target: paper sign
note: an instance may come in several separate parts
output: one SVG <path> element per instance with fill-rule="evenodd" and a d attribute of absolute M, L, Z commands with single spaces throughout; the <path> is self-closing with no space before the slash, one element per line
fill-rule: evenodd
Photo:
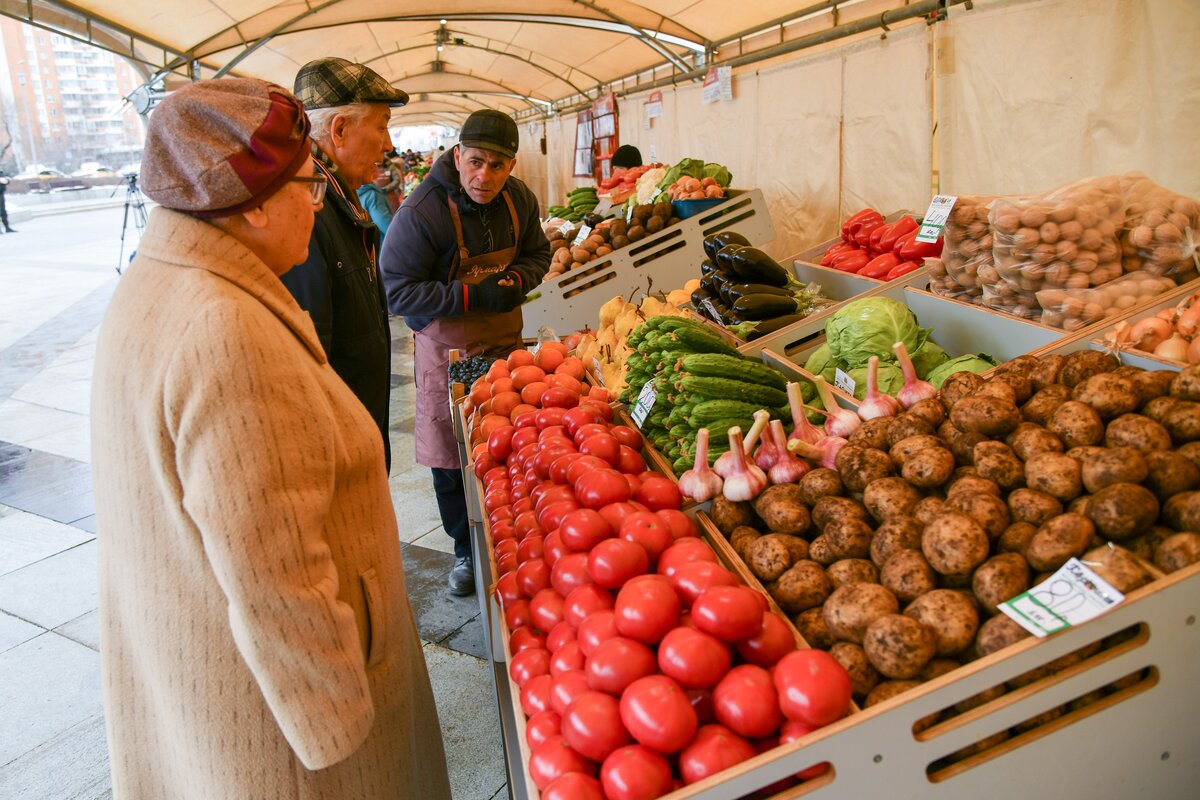
<path fill-rule="evenodd" d="M 706 74 L 703 82 L 702 99 L 705 104 L 724 100 L 732 100 L 732 68 L 727 66 L 711 68 Z"/>
<path fill-rule="evenodd" d="M 1124 595 L 1105 581 L 1077 558 L 1072 558 L 1043 583 L 999 605 L 999 610 L 1037 637 L 1043 637 L 1094 618 L 1123 601 Z"/>
<path fill-rule="evenodd" d="M 613 205 L 611 198 L 600 198 L 597 204 L 593 209 L 591 213 L 601 217 L 606 217 L 612 209 Z"/>
<path fill-rule="evenodd" d="M 573 242 L 572 246 L 578 246 L 590 236 L 592 228 L 586 224 L 581 226 Z"/>
<path fill-rule="evenodd" d="M 641 428 L 645 420 L 649 415 L 655 403 L 656 397 L 653 381 L 648 381 L 643 387 L 639 394 L 634 408 L 631 413 L 631 417 L 637 426 Z"/>
<path fill-rule="evenodd" d="M 663 113 L 663 96 L 661 91 L 655 91 L 650 93 L 645 104 L 645 111 L 648 119 L 652 119 L 662 117 Z"/>
<path fill-rule="evenodd" d="M 595 379 L 600 386 L 604 386 L 604 382 L 600 363 L 598 357 L 593 356 L 592 360 L 594 369 L 594 375 Z"/>
<path fill-rule="evenodd" d="M 957 196 L 937 195 L 932 200 L 927 210 L 915 240 L 928 243 L 935 243 L 941 234 L 946 222 L 957 199 Z"/>
<path fill-rule="evenodd" d="M 836 386 L 852 396 L 853 396 L 856 388 L 856 381 L 838 367 L 835 372 L 835 379 L 834 384 Z"/>
<path fill-rule="evenodd" d="M 627 224 L 632 218 L 634 210 L 634 202 L 630 202 L 627 208 L 626 219 Z"/>

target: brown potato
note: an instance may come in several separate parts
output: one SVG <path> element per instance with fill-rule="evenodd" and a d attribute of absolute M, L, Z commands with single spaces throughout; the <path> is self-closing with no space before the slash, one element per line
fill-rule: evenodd
<path fill-rule="evenodd" d="M 739 526 L 730 534 L 729 539 L 731 546 L 738 555 L 744 561 L 748 561 L 749 555 L 749 547 L 753 542 L 762 537 L 762 535 L 757 529 L 746 526 Z"/>
<path fill-rule="evenodd" d="M 1015 405 L 1019 405 L 1029 400 L 1035 389 L 1034 385 L 1030 377 L 1015 371 L 1010 371 L 993 375 L 987 382 L 995 392 L 999 385 L 1004 384 L 1012 391 L 1011 395 L 1005 392 L 1005 397 L 1011 396 Z"/>
<path fill-rule="evenodd" d="M 1088 492 L 1095 493 L 1107 486 L 1118 483 L 1138 483 L 1145 479 L 1149 473 L 1147 463 L 1138 450 L 1126 447 L 1109 447 L 1107 448 L 1089 448 L 1087 457 L 1080 459 L 1082 481 Z"/>
<path fill-rule="evenodd" d="M 845 490 L 840 477 L 835 470 L 826 468 L 818 468 L 809 471 L 801 479 L 798 484 L 803 502 L 812 508 L 820 498 L 828 496 L 841 496 Z"/>
<path fill-rule="evenodd" d="M 1144 561 L 1154 563 L 1156 551 L 1163 541 L 1176 533 L 1172 529 L 1159 525 L 1155 525 L 1139 536 L 1123 541 L 1122 545 Z"/>
<path fill-rule="evenodd" d="M 1011 450 L 1008 446 L 1000 442 L 984 442 L 976 445 L 975 458 L 975 465 L 980 477 L 994 482 L 1007 491 L 1018 488 L 1024 484 L 1024 465 Z M 985 455 L 980 455 L 980 449 L 986 445 L 998 446 L 984 451 Z"/>
<path fill-rule="evenodd" d="M 1114 356 L 1100 351 L 1084 350 L 1070 353 L 1066 355 L 1059 381 L 1066 386 L 1071 388 L 1095 374 L 1114 371 L 1121 365 Z"/>
<path fill-rule="evenodd" d="M 1171 382 L 1178 373 L 1168 370 L 1141 370 L 1133 375 L 1127 375 L 1132 381 L 1139 398 L 1138 409 L 1155 398 L 1169 394 Z"/>
<path fill-rule="evenodd" d="M 911 406 L 906 413 L 922 420 L 935 429 L 945 421 L 946 415 L 946 410 L 937 398 L 927 398 Z"/>
<path fill-rule="evenodd" d="M 1016 455 L 1024 461 L 1039 453 L 1048 452 L 1062 453 L 1065 449 L 1061 439 L 1054 433 L 1037 424 L 1029 422 L 1024 422 L 1008 437 L 1008 443 Z"/>
<path fill-rule="evenodd" d="M 792 619 L 794 625 L 806 643 L 815 649 L 829 650 L 837 640 L 832 635 L 825 624 L 822 608 L 818 606 L 806 610 L 796 615 Z"/>
<path fill-rule="evenodd" d="M 1161 502 L 1178 493 L 1197 489 L 1200 485 L 1200 470 L 1185 456 L 1177 452 L 1146 452 L 1145 457 L 1149 475 L 1141 482 L 1153 492 Z M 1132 480 L 1128 482 L 1140 482 Z"/>
<path fill-rule="evenodd" d="M 884 449 L 888 449 L 903 440 L 915 436 L 932 435 L 935 429 L 924 418 L 905 412 L 893 418 L 893 424 L 888 427 L 886 440 Z"/>
<path fill-rule="evenodd" d="M 827 566 L 839 560 L 839 556 L 834 553 L 830 546 L 826 536 L 821 535 L 811 540 L 809 547 L 809 558 L 814 561 L 823 566 Z"/>
<path fill-rule="evenodd" d="M 942 513 L 944 509 L 945 501 L 938 497 L 931 496 L 922 499 L 913 509 L 913 519 L 922 526 L 926 524 L 934 518 Z"/>
<path fill-rule="evenodd" d="M 834 496 L 826 496 L 819 499 L 812 507 L 811 518 L 818 530 L 823 531 L 827 524 L 831 521 L 849 517 L 865 520 L 869 518 L 867 510 L 859 503 L 849 498 Z"/>
<path fill-rule="evenodd" d="M 961 400 L 969 396 L 985 383 L 984 379 L 978 374 L 967 371 L 953 373 L 947 377 L 939 391 L 939 397 L 948 414 L 952 411 L 954 405 Z"/>
<path fill-rule="evenodd" d="M 870 560 L 856 558 L 850 558 L 837 561 L 827 567 L 826 571 L 835 589 L 839 587 L 856 583 L 879 583 L 879 570 Z"/>
<path fill-rule="evenodd" d="M 933 568 L 942 575 L 967 575 L 987 558 L 989 550 L 988 536 L 981 526 L 965 514 L 946 512 L 926 526 L 922 534 L 921 551 Z"/>
<path fill-rule="evenodd" d="M 936 648 L 935 633 L 926 625 L 914 618 L 898 614 L 888 614 L 873 621 L 868 627 L 863 638 L 862 646 L 870 662 L 882 675 L 894 679 L 909 679 L 917 677 L 934 655 Z"/>
<path fill-rule="evenodd" d="M 1168 413 L 1179 405 L 1182 401 L 1170 396 L 1160 396 L 1149 401 L 1142 407 L 1141 413 L 1145 416 L 1158 422 L 1162 423 Z"/>
<path fill-rule="evenodd" d="M 943 448 L 943 441 L 935 435 L 927 434 L 907 437 L 891 447 L 888 452 L 896 466 L 902 467 L 908 457 L 922 450 L 932 448 Z"/>
<path fill-rule="evenodd" d="M 992 540 L 997 539 L 1011 523 L 1011 517 L 1007 504 L 1000 498 L 990 494 L 960 494 L 946 502 L 945 510 L 964 514 L 980 525 Z"/>
<path fill-rule="evenodd" d="M 883 522 L 890 518 L 908 516 L 921 498 L 921 494 L 903 478 L 894 476 L 876 479 L 866 486 L 863 492 L 863 504 L 874 519 L 879 522 Z"/>
<path fill-rule="evenodd" d="M 736 502 L 728 500 L 720 493 L 713 498 L 709 514 L 720 532 L 728 536 L 739 526 L 755 526 L 758 521 L 749 502 Z"/>
<path fill-rule="evenodd" d="M 1170 434 L 1174 441 L 1182 444 L 1200 439 L 1200 403 L 1179 400 L 1167 410 L 1161 422 Z"/>
<path fill-rule="evenodd" d="M 988 436 L 1001 436 L 1015 429 L 1021 419 L 1021 414 L 1015 405 L 994 397 L 972 395 L 957 402 L 950 410 L 950 419 L 954 426 L 965 433 L 976 433 Z"/>
<path fill-rule="evenodd" d="M 1029 522 L 1015 522 L 1001 534 L 996 543 L 996 551 L 1001 552 L 1009 552 L 1024 555 L 1030 542 L 1040 526 Z"/>
<path fill-rule="evenodd" d="M 1070 399 L 1071 390 L 1059 384 L 1053 384 L 1041 389 L 1023 405 L 1021 411 L 1025 420 L 1044 426 L 1049 420 L 1058 406 Z"/>
<path fill-rule="evenodd" d="M 1030 542 L 1025 552 L 1025 557 L 1033 569 L 1040 571 L 1052 571 L 1057 569 L 1073 557 L 1077 557 L 1086 551 L 1095 531 L 1095 525 L 1089 518 L 1081 514 L 1069 512 L 1061 515 L 1040 526 Z"/>
<path fill-rule="evenodd" d="M 989 380 L 984 383 L 971 397 L 992 397 L 1014 406 L 1018 405 L 1017 393 L 1013 386 L 1005 381 L 999 380 Z"/>
<path fill-rule="evenodd" d="M 919 550 L 923 524 L 912 518 L 906 519 L 894 519 L 881 524 L 875 532 L 870 547 L 870 557 L 876 567 L 882 568 L 890 556 L 900 550 L 906 549 Z"/>
<path fill-rule="evenodd" d="M 1150 582 L 1153 578 L 1129 551 L 1122 547 L 1110 543 L 1103 546 L 1091 549 L 1081 556 L 1081 561 L 1112 586 L 1122 593 L 1128 593 Z"/>
<path fill-rule="evenodd" d="M 864 649 L 858 644 L 846 642 L 838 642 L 831 647 L 829 652 L 842 666 L 850 677 L 853 696 L 863 699 L 880 680 L 880 675 L 868 658 Z"/>
<path fill-rule="evenodd" d="M 1029 375 L 1036 391 L 1049 386 L 1058 383 L 1065 361 L 1065 355 L 1052 354 L 1054 355 L 1043 356 L 1038 359 L 1039 364 L 1030 369 Z"/>
<path fill-rule="evenodd" d="M 755 575 L 762 581 L 774 581 L 790 568 L 793 562 L 792 551 L 779 533 L 760 537 L 751 542 L 747 548 L 745 561 Z"/>
<path fill-rule="evenodd" d="M 986 656 L 1003 649 L 1032 635 L 1009 617 L 1002 614 L 998 614 L 985 621 L 980 627 L 976 638 L 975 649 L 979 656 Z"/>
<path fill-rule="evenodd" d="M 1154 557 L 1154 564 L 1165 573 L 1171 573 L 1200 561 L 1200 534 L 1188 531 L 1175 534 L 1167 538 L 1157 547 Z"/>
<path fill-rule="evenodd" d="M 947 488 L 947 500 L 951 500 L 960 495 L 977 494 L 991 494 L 1000 498 L 1002 493 L 999 485 L 993 481 L 974 475 L 964 475 L 963 477 L 953 478 Z"/>
<path fill-rule="evenodd" d="M 902 549 L 894 552 L 884 563 L 879 575 L 879 583 L 894 593 L 902 603 L 911 602 L 922 595 L 937 588 L 937 574 L 919 550 L 912 549 Z"/>
<path fill-rule="evenodd" d="M 1157 499 L 1151 491 L 1140 485 L 1129 483 L 1117 483 L 1104 488 L 1092 496 L 1086 513 L 1095 525 L 1100 536 L 1112 540 L 1124 540 L 1138 535 L 1149 529 L 1158 517 L 1160 507 Z"/>
<path fill-rule="evenodd" d="M 772 532 L 802 535 L 809 529 L 811 522 L 809 508 L 803 503 L 803 492 L 797 484 L 776 484 L 768 487 L 752 502 L 753 510 Z"/>
<path fill-rule="evenodd" d="M 869 556 L 871 541 L 873 537 L 873 529 L 867 521 L 851 517 L 830 521 L 826 526 L 821 538 L 825 539 L 830 553 L 835 560 L 847 558 L 865 558 Z"/>
<path fill-rule="evenodd" d="M 790 614 L 796 614 L 822 605 L 833 590 L 831 582 L 821 565 L 811 560 L 799 560 L 789 567 L 770 588 L 770 592 L 782 610 Z"/>
<path fill-rule="evenodd" d="M 981 433 L 970 432 L 961 434 L 950 440 L 950 450 L 954 455 L 957 464 L 961 466 L 974 466 L 974 448 L 978 443 L 989 440 L 989 437 Z"/>
<path fill-rule="evenodd" d="M 1135 411 L 1139 406 L 1139 398 L 1132 380 L 1112 373 L 1100 373 L 1091 376 L 1078 384 L 1072 393 L 1072 399 L 1085 403 L 1093 408 L 1102 419 L 1111 419 Z"/>
<path fill-rule="evenodd" d="M 1052 495 L 1033 489 L 1021 488 L 1014 491 L 1009 495 L 1007 504 L 1010 511 L 1012 522 L 1026 522 L 1038 526 L 1063 512 L 1062 502 Z"/>
<path fill-rule="evenodd" d="M 929 627 L 934 634 L 937 657 L 953 656 L 964 651 L 972 645 L 979 627 L 979 615 L 974 601 L 968 593 L 949 589 L 937 589 L 923 595 L 912 602 L 904 611 L 904 615 L 916 620 Z"/>
<path fill-rule="evenodd" d="M 848 438 L 848 442 L 867 448 L 887 449 L 888 431 L 897 418 L 893 416 L 883 416 L 864 421 Z"/>
<path fill-rule="evenodd" d="M 868 694 L 863 704 L 865 709 L 892 699 L 920 685 L 920 680 L 889 680 L 878 683 Z"/>
<path fill-rule="evenodd" d="M 1105 428 L 1097 412 L 1089 406 L 1078 401 L 1067 401 L 1060 405 L 1053 413 L 1047 425 L 1048 428 L 1062 439 L 1066 447 L 1070 448 L 1085 445 L 1096 445 L 1104 439 Z"/>
<path fill-rule="evenodd" d="M 1111 448 L 1129 448 L 1145 453 L 1172 449 L 1171 435 L 1165 426 L 1141 414 L 1128 413 L 1113 419 L 1108 425 L 1105 432 L 1105 444 Z"/>
<path fill-rule="evenodd" d="M 1043 453 L 1035 456 L 1025 463 L 1025 477 L 1028 488 L 1042 492 L 1063 501 L 1068 501 L 1079 495 L 1083 489 L 1080 463 L 1066 454 Z"/>
<path fill-rule="evenodd" d="M 990 614 L 996 613 L 998 605 L 1028 589 L 1030 585 L 1030 571 L 1028 563 L 1022 555 L 1012 552 L 1004 552 L 992 557 L 977 568 L 972 577 L 972 590 L 982 607 Z"/>
<path fill-rule="evenodd" d="M 1200 401 L 1200 368 L 1196 365 L 1190 365 L 1177 374 L 1172 381 L 1169 390 L 1171 396 L 1184 400 L 1193 401 Z"/>
<path fill-rule="evenodd" d="M 908 455 L 901 466 L 901 476 L 912 485 L 921 488 L 935 488 L 944 484 L 953 472 L 956 463 L 953 453 L 941 447 L 929 447 Z M 903 441 L 909 441 L 913 438 L 925 438 L 923 437 L 911 437 Z"/>
<path fill-rule="evenodd" d="M 826 599 L 823 609 L 826 626 L 836 639 L 861 643 L 867 627 L 876 619 L 887 614 L 899 613 L 899 603 L 894 594 L 879 584 L 859 583 L 837 589 Z"/>
<path fill-rule="evenodd" d="M 925 667 L 922 671 L 920 677 L 921 681 L 931 681 L 950 673 L 960 668 L 962 665 L 959 661 L 952 659 L 944 659 L 934 657 Z"/>
<path fill-rule="evenodd" d="M 851 445 L 847 444 L 841 448 L 836 458 L 836 467 L 847 489 L 856 492 L 861 492 L 874 480 L 892 475 L 894 471 L 892 461 L 885 451 L 878 449 Z"/>

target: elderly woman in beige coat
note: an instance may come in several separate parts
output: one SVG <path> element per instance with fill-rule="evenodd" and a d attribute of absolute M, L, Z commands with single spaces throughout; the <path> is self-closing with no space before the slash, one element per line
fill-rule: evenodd
<path fill-rule="evenodd" d="M 93 465 L 99 543 L 101 651 L 104 699 L 115 797 L 152 799 L 447 798 L 450 792 L 435 705 L 405 586 L 399 543 L 377 428 L 365 410 L 330 367 L 311 323 L 278 278 L 303 259 L 325 185 L 313 175 L 304 109 L 287 90 L 254 79 L 225 79 L 196 83 L 169 96 L 150 118 L 141 186 L 161 207 L 153 211 L 135 259 L 114 295 L 99 337 L 92 397 Z"/>

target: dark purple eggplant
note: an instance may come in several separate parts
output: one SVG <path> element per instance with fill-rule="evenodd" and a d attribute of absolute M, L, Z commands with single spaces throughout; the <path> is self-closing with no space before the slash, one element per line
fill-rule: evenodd
<path fill-rule="evenodd" d="M 763 320 L 747 335 L 747 341 L 752 341 L 765 335 L 776 331 L 800 321 L 807 317 L 803 314 L 791 314 Z"/>
<path fill-rule="evenodd" d="M 750 294 L 737 299 L 732 307 L 733 311 L 739 316 L 749 320 L 764 320 L 780 316 L 797 313 L 798 309 L 797 302 L 794 298 L 770 294 Z"/>
<path fill-rule="evenodd" d="M 715 255 L 722 247 L 733 244 L 744 246 L 750 245 L 750 242 L 743 236 L 735 231 L 725 230 L 710 234 L 703 239 L 702 245 L 709 258 L 715 261 Z"/>
<path fill-rule="evenodd" d="M 740 297 L 753 294 L 772 294 L 787 297 L 793 297 L 792 292 L 787 289 L 760 283 L 737 283 L 731 282 L 725 284 L 725 290 L 726 294 L 731 295 L 735 301 Z"/>
<path fill-rule="evenodd" d="M 717 266 L 728 271 L 732 274 L 734 269 L 732 262 L 732 258 L 735 251 L 740 246 L 735 244 L 731 244 L 723 247 L 716 253 L 716 257 L 713 259 Z"/>
<path fill-rule="evenodd" d="M 699 288 L 691 294 L 691 302 L 693 306 L 698 309 L 705 299 L 711 298 L 710 294 L 702 288 Z"/>
<path fill-rule="evenodd" d="M 785 287 L 789 284 L 789 273 L 772 258 L 762 251 L 751 247 L 740 247 L 730 253 L 727 259 L 730 263 L 729 268 L 745 282 L 756 283 L 764 283 L 772 286 Z"/>
<path fill-rule="evenodd" d="M 700 267 L 701 275 L 704 276 L 711 274 L 717 267 L 713 260 L 707 257 L 705 260 L 701 262 Z"/>

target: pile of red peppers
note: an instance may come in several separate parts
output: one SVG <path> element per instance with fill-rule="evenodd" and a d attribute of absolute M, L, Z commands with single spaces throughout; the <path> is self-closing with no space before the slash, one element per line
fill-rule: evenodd
<path fill-rule="evenodd" d="M 889 281 L 920 268 L 926 258 L 939 256 L 944 245 L 941 237 L 933 244 L 915 240 L 920 225 L 913 217 L 905 216 L 893 223 L 886 223 L 883 216 L 875 209 L 867 208 L 852 215 L 843 222 L 841 241 L 835 243 L 826 251 L 820 263 L 824 266 L 878 280 Z"/>

